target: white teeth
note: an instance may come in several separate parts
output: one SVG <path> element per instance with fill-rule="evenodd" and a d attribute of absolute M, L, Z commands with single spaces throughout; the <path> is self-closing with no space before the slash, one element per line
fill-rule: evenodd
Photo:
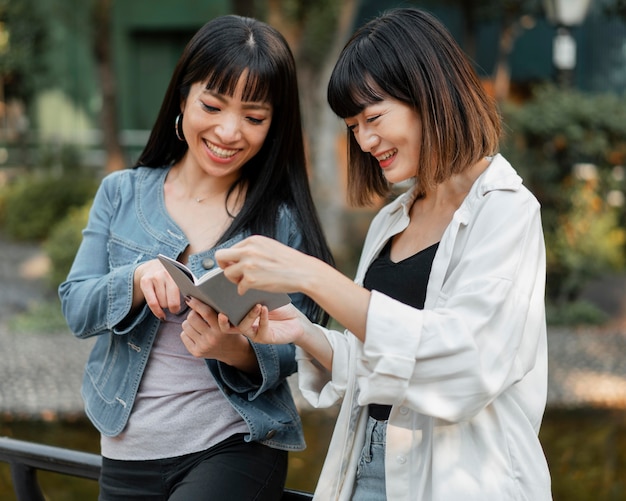
<path fill-rule="evenodd" d="M 217 156 L 221 158 L 229 158 L 233 156 L 237 153 L 238 150 L 229 150 L 221 148 L 211 143 L 207 142 L 206 143 L 208 148 Z"/>
<path fill-rule="evenodd" d="M 391 157 L 397 153 L 397 149 L 393 149 L 378 157 L 376 158 L 380 161 L 383 161 Z"/>

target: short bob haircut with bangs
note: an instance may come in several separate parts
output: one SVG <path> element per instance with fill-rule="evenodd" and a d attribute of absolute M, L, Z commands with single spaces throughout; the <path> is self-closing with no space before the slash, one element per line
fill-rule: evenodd
<path fill-rule="evenodd" d="M 295 61 L 286 40 L 276 29 L 256 19 L 233 15 L 225 15 L 213 19 L 200 28 L 186 46 L 175 68 L 149 139 L 134 167 L 145 166 L 157 168 L 169 167 L 182 159 L 188 149 L 187 143 L 178 139 L 175 130 L 175 123 L 192 85 L 200 81 L 211 91 L 232 97 L 240 78 L 246 78 L 242 100 L 269 103 L 272 107 L 272 119 L 268 133 L 261 150 L 241 168 L 239 179 L 230 187 L 229 195 L 233 194 L 238 185 L 246 186 L 244 205 L 219 240 L 218 245 L 243 231 L 274 237 L 280 209 L 286 207 L 302 229 L 303 251 L 332 264 L 333 259 L 324 237 L 310 190 L 306 162 Z M 321 309 L 310 300 L 307 314 L 320 313 Z M 317 320 L 328 318 L 323 313 Z"/>
<path fill-rule="evenodd" d="M 447 29 L 432 15 L 415 8 L 392 9 L 357 30 L 345 46 L 333 70 L 328 87 L 328 101 L 334 113 L 343 119 L 357 115 L 368 106 L 390 97 L 409 105 L 419 113 L 423 125 L 420 164 L 416 168 L 416 181 L 421 194 L 473 165 L 484 157 L 497 154 L 501 130 L 501 120 L 494 101 L 488 96 L 470 62 Z M 348 130 L 348 198 L 353 205 L 370 205 L 376 196 L 388 197 L 390 188 L 375 158 L 361 150 L 353 134 Z"/>

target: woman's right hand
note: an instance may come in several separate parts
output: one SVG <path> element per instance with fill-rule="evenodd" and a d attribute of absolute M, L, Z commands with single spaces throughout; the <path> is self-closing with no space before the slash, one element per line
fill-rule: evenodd
<path fill-rule="evenodd" d="M 224 273 L 227 278 L 238 285 L 239 294 L 243 294 L 250 289 L 256 289 L 274 292 L 304 292 L 308 281 L 312 262 L 319 261 L 304 253 L 270 238 L 254 234 L 229 248 L 217 250 L 215 256 L 218 265 L 224 269 Z"/>
<path fill-rule="evenodd" d="M 181 310 L 181 296 L 179 288 L 158 259 L 154 259 L 140 264 L 135 270 L 134 277 L 133 300 L 133 308 L 139 307 L 144 301 L 148 306 L 155 316 L 161 320 L 165 320 L 165 315 L 164 308 L 175 314 Z"/>

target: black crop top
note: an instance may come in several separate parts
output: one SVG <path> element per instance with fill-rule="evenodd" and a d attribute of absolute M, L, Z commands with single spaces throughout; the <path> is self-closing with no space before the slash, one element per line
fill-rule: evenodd
<path fill-rule="evenodd" d="M 436 243 L 403 260 L 396 263 L 392 261 L 390 256 L 391 240 L 389 240 L 379 255 L 371 264 L 364 277 L 364 287 L 370 290 L 375 290 L 415 308 L 423 309 L 425 301 L 427 286 L 435 254 L 439 244 Z M 369 415 L 379 420 L 387 420 L 391 409 L 389 405 L 369 404 Z"/>

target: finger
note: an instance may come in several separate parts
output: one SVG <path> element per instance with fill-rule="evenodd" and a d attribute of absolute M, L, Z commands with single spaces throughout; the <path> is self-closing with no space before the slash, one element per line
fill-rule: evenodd
<path fill-rule="evenodd" d="M 255 323 L 256 323 L 260 313 L 261 309 L 261 305 L 257 304 L 250 310 L 238 325 L 238 329 L 242 332 L 248 332 L 255 327 Z"/>
<path fill-rule="evenodd" d="M 183 330 L 180 335 L 180 338 L 184 345 L 190 353 L 195 350 L 196 344 L 197 344 L 195 340 L 186 332 L 188 331 Z"/>
<path fill-rule="evenodd" d="M 214 324 L 211 320 L 204 317 L 201 314 L 194 310 L 192 310 L 187 317 L 187 321 L 188 325 L 200 335 L 211 329 Z"/>
<path fill-rule="evenodd" d="M 161 306 L 156 293 L 153 287 L 142 287 L 143 294 L 147 305 L 154 315 L 162 321 L 165 320 L 165 314 Z"/>
<path fill-rule="evenodd" d="M 173 280 L 170 277 L 165 284 L 165 292 L 164 290 L 166 304 L 169 311 L 175 314 L 179 313 L 181 310 L 181 295 L 180 290 Z"/>
<path fill-rule="evenodd" d="M 207 316 L 214 311 L 210 306 L 198 299 L 190 296 L 185 299 L 186 303 L 189 307 L 203 316 Z"/>
<path fill-rule="evenodd" d="M 231 323 L 227 315 L 223 313 L 219 313 L 217 316 L 218 324 L 221 332 L 226 333 L 239 333 L 241 332 L 239 328 Z"/>
<path fill-rule="evenodd" d="M 251 327 L 248 328 L 244 333 L 250 340 L 259 343 L 268 343 L 270 330 L 269 321 L 268 310 L 266 306 L 259 306 L 259 316 L 257 316 Z"/>
<path fill-rule="evenodd" d="M 225 269 L 239 262 L 241 257 L 242 251 L 234 248 L 235 247 L 229 247 L 231 248 L 221 249 L 216 251 L 214 256 L 217 264 L 220 268 Z"/>
<path fill-rule="evenodd" d="M 269 330 L 269 311 L 266 306 L 262 306 L 260 313 L 258 322 L 257 333 L 266 334 Z"/>
<path fill-rule="evenodd" d="M 206 321 L 212 324 L 217 324 L 216 319 L 217 312 L 212 308 L 208 305 L 197 299 L 189 296 L 186 300 L 186 304 L 194 311 L 202 317 Z"/>

